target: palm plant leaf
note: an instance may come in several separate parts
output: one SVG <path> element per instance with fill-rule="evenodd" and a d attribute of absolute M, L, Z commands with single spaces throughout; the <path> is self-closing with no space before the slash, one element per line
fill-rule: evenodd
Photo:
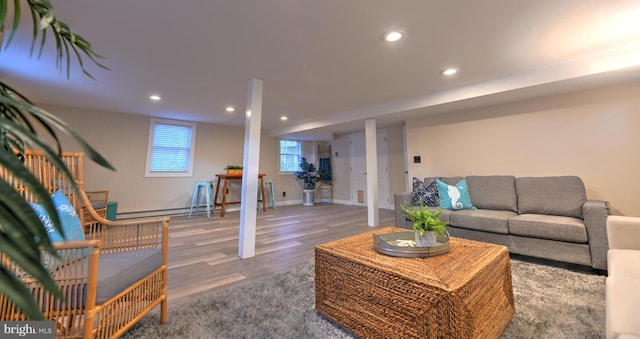
<path fill-rule="evenodd" d="M 33 210 L 13 187 L 4 181 L 0 181 L 0 194 L 3 198 L 0 202 L 0 251 L 15 262 L 25 271 L 41 283 L 45 288 L 58 297 L 62 297 L 61 293 L 47 271 L 42 265 L 40 259 L 40 248 L 57 257 L 56 252 L 51 243 L 44 228 L 40 224 L 40 220 Z M 0 279 L 4 282 L 0 286 L 0 293 L 10 296 L 16 296 L 11 300 L 31 318 L 38 319 L 42 317 L 30 291 L 19 281 L 14 272 L 7 270 L 4 260 L 0 268 Z M 14 169 L 19 173 L 26 170 L 17 158 L 12 161 L 6 152 L 0 152 L 0 158 L 3 164 L 10 163 L 9 168 L 20 167 Z M 44 207 L 53 212 L 48 212 L 52 218 L 58 218 L 53 205 L 48 199 L 48 193 L 43 191 L 46 200 L 42 202 Z M 26 183 L 25 186 L 32 186 L 32 183 Z"/>
<path fill-rule="evenodd" d="M 109 169 L 114 169 L 100 154 L 87 143 L 63 121 L 52 114 L 37 107 L 17 91 L 0 81 L 0 168 L 12 178 L 12 182 L 0 181 L 0 252 L 3 257 L 0 267 L 0 293 L 5 295 L 31 319 L 42 319 L 42 312 L 30 292 L 13 270 L 8 268 L 5 259 L 9 259 L 41 284 L 50 293 L 59 297 L 63 296 L 41 261 L 42 251 L 57 256 L 55 249 L 51 243 L 41 222 L 31 207 L 19 192 L 23 189 L 29 190 L 52 218 L 55 226 L 62 234 L 59 220 L 48 191 L 38 179 L 23 166 L 22 157 L 26 146 L 41 150 L 49 162 L 61 171 L 72 189 L 78 190 L 77 184 L 61 159 L 60 154 L 62 150 L 56 131 L 60 131 L 71 136 L 81 147 L 89 158 L 100 165 Z M 51 31 L 56 47 L 56 66 L 61 69 L 66 66 L 66 76 L 70 78 L 71 54 L 75 54 L 76 59 L 84 75 L 94 79 L 85 68 L 83 57 L 87 58 L 100 68 L 109 69 L 97 61 L 103 56 L 94 52 L 89 42 L 81 36 L 72 32 L 69 26 L 55 17 L 49 0 L 26 0 L 31 16 L 33 28 L 30 55 L 33 55 L 39 40 L 38 59 L 41 55 L 47 39 L 47 31 Z M 8 17 L 12 20 L 11 29 L 4 49 L 9 46 L 20 24 L 22 0 L 14 0 L 12 9 L 7 0 L 0 0 L 0 31 L 4 30 Z M 37 134 L 34 123 L 43 129 L 45 134 L 53 140 L 53 147 Z M 13 16 L 9 15 L 9 10 L 13 10 Z"/>

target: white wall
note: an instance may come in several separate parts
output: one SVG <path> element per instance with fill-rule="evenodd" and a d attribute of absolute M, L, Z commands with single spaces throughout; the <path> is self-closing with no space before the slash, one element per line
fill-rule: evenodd
<path fill-rule="evenodd" d="M 118 201 L 118 214 L 147 211 L 182 209 L 190 205 L 194 181 L 214 180 L 215 174 L 223 173 L 226 165 L 243 163 L 244 128 L 204 123 L 197 123 L 194 168 L 193 177 L 179 178 L 145 178 L 144 174 L 150 118 L 146 116 L 46 105 L 42 107 L 64 120 L 116 168 L 116 172 L 109 171 L 87 160 L 85 175 L 85 186 L 87 190 L 110 189 L 110 200 Z M 260 150 L 259 171 L 274 181 L 276 189 L 276 201 L 280 204 L 302 204 L 302 183 L 291 174 L 278 174 L 279 139 L 262 135 Z M 317 166 L 315 151 L 317 143 L 305 141 L 303 145 L 303 155 Z M 80 147 L 68 137 L 61 135 L 65 151 L 81 151 Z M 229 193 L 229 200 L 240 200 L 240 181 L 232 183 Z M 286 191 L 286 197 L 281 196 Z"/>
<path fill-rule="evenodd" d="M 640 216 L 640 124 L 640 82 L 623 85 L 475 109 L 443 115 L 418 118 L 407 122 L 407 145 L 410 177 L 507 174 L 518 176 L 578 175 L 585 182 L 588 198 L 606 200 L 612 204 L 613 213 Z M 415 155 L 420 155 L 422 162 L 415 165 L 412 160 Z"/>
<path fill-rule="evenodd" d="M 244 128 L 202 123 L 197 123 L 195 154 L 193 177 L 179 178 L 144 178 L 146 155 L 150 118 L 146 116 L 87 110 L 67 107 L 45 106 L 43 108 L 56 115 L 65 121 L 94 147 L 116 168 L 116 172 L 109 171 L 87 160 L 85 175 L 85 186 L 88 190 L 95 189 L 110 189 L 110 200 L 118 201 L 118 213 L 183 208 L 190 205 L 194 181 L 207 180 L 214 180 L 215 174 L 222 173 L 227 164 L 242 164 L 243 158 Z M 278 151 L 277 140 L 262 136 L 260 157 L 260 172 L 275 180 L 277 185 L 276 168 Z M 64 136 L 64 146 L 66 151 L 79 151 L 80 147 Z M 239 181 L 230 188 L 231 199 L 240 198 Z"/>

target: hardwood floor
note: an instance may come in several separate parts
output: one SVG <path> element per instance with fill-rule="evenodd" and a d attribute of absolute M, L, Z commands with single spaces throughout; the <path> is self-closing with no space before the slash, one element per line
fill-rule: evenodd
<path fill-rule="evenodd" d="M 265 212 L 257 211 L 256 242 L 256 254 L 254 258 L 240 259 L 238 255 L 239 211 L 225 211 L 225 217 L 221 218 L 218 209 L 208 220 L 204 211 L 188 220 L 186 216 L 172 217 L 169 233 L 168 278 L 168 297 L 170 305 L 175 305 L 189 301 L 199 296 L 216 292 L 247 281 L 256 280 L 274 273 L 291 269 L 297 266 L 314 260 L 314 247 L 319 244 L 372 230 L 372 229 L 394 225 L 394 211 L 381 209 L 379 213 L 379 227 L 368 227 L 366 207 L 332 204 L 317 204 L 313 206 L 294 205 L 277 207 L 277 210 L 269 209 Z"/>

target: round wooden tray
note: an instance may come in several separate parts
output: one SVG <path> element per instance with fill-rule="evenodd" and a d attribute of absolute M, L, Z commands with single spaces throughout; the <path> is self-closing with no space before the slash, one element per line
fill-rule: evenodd
<path fill-rule="evenodd" d="M 374 249 L 379 252 L 387 255 L 399 257 L 408 257 L 412 258 L 419 257 L 429 257 L 444 254 L 449 252 L 449 234 L 445 232 L 444 236 L 438 236 L 436 246 L 426 247 L 415 247 L 415 236 L 413 231 L 404 231 L 402 232 L 396 232 L 381 234 L 373 234 Z"/>

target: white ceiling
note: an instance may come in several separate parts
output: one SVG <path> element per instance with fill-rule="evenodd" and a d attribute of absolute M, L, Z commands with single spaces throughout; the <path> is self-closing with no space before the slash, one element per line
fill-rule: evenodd
<path fill-rule="evenodd" d="M 376 118 L 380 125 L 399 124 L 410 116 L 451 112 L 463 108 L 567 91 L 640 78 L 640 0 L 600 0 L 350 0 L 253 0 L 145 0 L 125 1 L 53 0 L 55 14 L 75 31 L 90 41 L 111 71 L 104 71 L 90 64 L 88 68 L 97 81 L 85 78 L 77 68 L 72 69 L 71 79 L 55 67 L 53 40 L 40 59 L 29 57 L 31 23 L 26 13 L 19 34 L 9 47 L 0 51 L 0 78 L 37 103 L 76 107 L 193 121 L 243 126 L 249 78 L 258 78 L 264 81 L 262 126 L 268 135 L 328 139 L 333 133 L 364 129 L 365 118 Z M 395 29 L 405 31 L 405 39 L 391 44 L 382 41 L 383 32 Z M 439 73 L 447 67 L 458 67 L 460 72 L 449 79 Z M 152 102 L 147 98 L 152 94 L 162 95 L 162 102 Z M 228 105 L 236 106 L 235 114 L 224 112 Z M 290 120 L 280 121 L 280 115 L 287 115 Z"/>

